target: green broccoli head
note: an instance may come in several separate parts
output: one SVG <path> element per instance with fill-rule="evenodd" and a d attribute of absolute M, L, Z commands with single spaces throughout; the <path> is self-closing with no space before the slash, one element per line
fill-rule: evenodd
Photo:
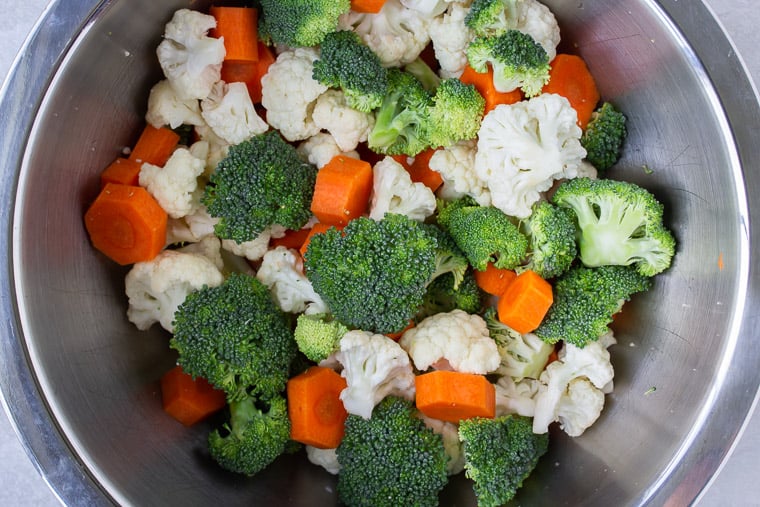
<path fill-rule="evenodd" d="M 370 420 L 356 415 L 349 415 L 346 421 L 344 437 L 336 452 L 341 469 L 338 479 L 337 489 L 340 500 L 347 505 L 374 507 L 391 507 L 412 505 L 421 507 L 438 505 L 438 494 L 448 481 L 446 469 L 447 459 L 442 437 L 426 427 L 423 421 L 417 417 L 411 401 L 391 396 L 383 399 L 374 409 Z"/>
<path fill-rule="evenodd" d="M 369 47 L 364 44 L 359 36 L 354 32 L 342 30 L 327 34 L 322 42 L 320 52 L 320 58 L 314 62 L 313 71 L 313 78 L 326 86 L 339 88 L 344 92 L 347 104 L 351 107 L 360 111 L 369 112 L 377 108 L 382 104 L 388 85 L 388 73 L 386 68 L 382 66 L 380 59 Z"/>
<path fill-rule="evenodd" d="M 463 445 L 465 460 L 465 475 L 473 481 L 473 485 L 479 507 L 496 507 L 504 504 L 513 498 L 525 480 L 536 467 L 540 458 L 548 449 L 548 434 L 534 434 L 532 430 L 532 422 L 531 418 L 514 415 L 507 415 L 492 419 L 488 418 L 475 418 L 464 420 L 459 425 L 459 435 Z"/>
<path fill-rule="evenodd" d="M 432 104 L 428 110 L 427 128 L 429 140 L 431 147 L 449 146 L 463 140 L 472 139 L 476 137 L 480 127 L 485 108 L 485 100 L 473 85 L 464 83 L 456 78 L 450 78 L 442 81 L 435 91 Z"/>
<path fill-rule="evenodd" d="M 294 147 L 286 142 L 276 131 L 272 130 L 231 147 L 228 154 L 218 165 L 217 169 L 211 176 L 201 201 L 207 208 L 210 215 L 220 219 L 214 230 L 220 238 L 235 240 L 239 243 L 253 240 L 269 226 L 276 224 L 295 230 L 300 229 L 311 217 L 310 207 L 317 173 L 316 167 L 302 161 Z"/>
<path fill-rule="evenodd" d="M 507 92 L 520 87 L 527 97 L 532 97 L 540 94 L 543 87 L 549 80 L 550 72 L 549 58 L 544 48 L 529 35 L 518 30 L 511 29 L 499 35 L 494 36 L 476 37 L 467 48 L 467 55 L 470 66 L 477 72 L 483 73 L 487 72 L 489 63 L 493 69 L 494 86 L 498 91 Z"/>
<path fill-rule="evenodd" d="M 604 102 L 593 114 L 581 138 L 581 144 L 587 152 L 586 160 L 594 166 L 598 171 L 604 171 L 610 168 L 619 160 L 623 144 L 627 136 L 626 123 L 626 117 L 609 102 Z"/>
<path fill-rule="evenodd" d="M 635 268 L 628 266 L 602 266 L 594 268 L 575 266 L 557 279 L 554 286 L 554 300 L 543 321 L 534 333 L 547 343 L 555 343 L 561 340 L 581 348 L 591 341 L 595 341 L 608 331 L 608 326 L 612 321 L 613 316 L 634 293 L 646 291 L 651 287 L 651 279 L 639 273 Z"/>
<path fill-rule="evenodd" d="M 642 275 L 653 276 L 668 268 L 675 253 L 676 241 L 663 224 L 663 207 L 649 191 L 633 183 L 606 179 L 594 179 L 582 177 L 563 182 L 557 189 L 552 198 L 553 204 L 571 209 L 577 219 L 579 256 L 584 265 L 591 267 L 606 265 L 634 265 Z"/>
<path fill-rule="evenodd" d="M 326 35 L 337 30 L 340 16 L 350 11 L 350 0 L 260 0 L 262 15 L 263 32 L 276 44 L 292 47 L 310 47 L 320 44 Z"/>
<path fill-rule="evenodd" d="M 527 267 L 545 279 L 555 278 L 568 270 L 577 255 L 576 234 L 576 228 L 573 214 L 570 210 L 556 206 L 546 201 L 541 201 L 534 206 L 531 216 L 523 223 L 524 231 L 529 239 L 529 263 Z"/>
<path fill-rule="evenodd" d="M 517 4 L 518 0 L 473 0 L 469 10 L 465 18 L 465 25 L 478 36 L 489 36 L 498 35 L 503 33 L 516 25 L 517 19 Z"/>
<path fill-rule="evenodd" d="M 526 237 L 512 221 L 511 218 L 495 207 L 466 204 L 469 200 L 465 198 L 464 205 L 461 199 L 443 205 L 438 215 L 438 222 L 447 231 L 475 269 L 483 272 L 490 261 L 497 267 L 505 269 L 514 269 L 524 261 L 527 252 L 528 242 Z"/>
<path fill-rule="evenodd" d="M 189 295 L 175 313 L 174 333 L 169 346 L 179 352 L 178 363 L 189 374 L 205 378 L 216 387 L 225 391 L 229 401 L 243 400 L 247 395 L 273 396 L 284 389 L 288 378 L 289 368 L 297 350 L 288 318 L 276 305 L 268 288 L 254 277 L 240 273 L 233 273 L 219 287 L 206 287 Z"/>
<path fill-rule="evenodd" d="M 265 468 L 284 452 L 290 439 L 290 425 L 285 397 L 276 396 L 263 403 L 250 396 L 230 404 L 230 421 L 220 429 L 213 430 L 209 435 L 208 442 L 211 456 L 226 470 L 247 475 L 253 475 Z"/>
<path fill-rule="evenodd" d="M 311 361 L 319 362 L 325 359 L 338 349 L 340 340 L 349 330 L 345 325 L 326 314 L 302 314 L 297 317 L 294 337 L 300 351 Z"/>
<path fill-rule="evenodd" d="M 396 332 L 406 327 L 420 306 L 427 286 L 436 268 L 436 240 L 417 222 L 403 215 L 388 214 L 381 220 L 377 221 L 364 217 L 351 220 L 342 231 L 332 228 L 322 234 L 315 235 L 309 242 L 305 255 L 306 274 L 317 293 L 321 296 L 337 319 L 351 327 L 384 334 Z"/>
<path fill-rule="evenodd" d="M 447 273 L 434 279 L 428 286 L 424 296 L 422 305 L 414 318 L 414 322 L 419 322 L 433 314 L 448 312 L 459 309 L 471 314 L 479 313 L 482 309 L 485 298 L 484 294 L 477 284 L 472 271 L 468 270 L 462 278 L 461 282 L 455 286 L 455 279 L 452 273 Z"/>
<path fill-rule="evenodd" d="M 459 285 L 462 281 L 469 266 L 469 261 L 449 233 L 436 224 L 432 223 L 422 223 L 421 225 L 425 231 L 435 238 L 437 243 L 436 254 L 436 267 L 431 277 L 430 283 L 439 277 L 448 273 L 452 275 L 453 289 L 457 289 Z"/>
<path fill-rule="evenodd" d="M 398 155 L 402 154 L 413 156 L 429 147 L 426 128 L 428 109 L 432 102 L 432 97 L 419 80 L 413 74 L 393 68 L 388 70 L 388 87 L 386 95 L 381 105 L 375 113 L 375 124 L 368 136 L 368 147 L 375 152 L 390 155 Z"/>

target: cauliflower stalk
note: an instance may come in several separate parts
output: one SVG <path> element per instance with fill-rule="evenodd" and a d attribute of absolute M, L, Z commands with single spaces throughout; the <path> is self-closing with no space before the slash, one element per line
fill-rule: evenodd
<path fill-rule="evenodd" d="M 504 375 L 498 379 L 494 385 L 496 394 L 496 417 L 509 414 L 517 414 L 521 416 L 534 417 L 536 403 L 535 398 L 539 390 L 540 382 L 536 379 L 527 378 L 517 381 L 509 375 Z"/>
<path fill-rule="evenodd" d="M 375 220 L 381 220 L 386 213 L 403 214 L 414 220 L 421 222 L 434 213 L 436 208 L 436 199 L 433 191 L 422 183 L 412 181 L 408 171 L 399 163 L 391 157 L 386 156 L 373 167 L 373 186 L 369 213 L 369 217 Z"/>
<path fill-rule="evenodd" d="M 145 187 L 172 219 L 180 218 L 194 213 L 200 206 L 200 198 L 203 190 L 198 183 L 198 178 L 204 171 L 206 164 L 205 160 L 197 158 L 187 148 L 177 148 L 162 168 L 148 163 L 143 163 L 139 175 L 139 185 Z"/>
<path fill-rule="evenodd" d="M 269 288 L 281 310 L 291 313 L 302 313 L 311 314 L 328 313 L 328 308 L 319 295 L 315 292 L 311 283 L 303 273 L 301 260 L 295 251 L 282 246 L 267 251 L 264 255 L 256 277 Z"/>
<path fill-rule="evenodd" d="M 331 474 L 336 475 L 339 473 L 341 467 L 337 457 L 336 449 L 334 448 L 323 449 L 308 445 L 306 445 L 305 449 L 308 460 L 313 464 L 320 466 Z"/>
<path fill-rule="evenodd" d="M 230 83 L 218 82 L 213 88 L 211 94 L 201 102 L 201 113 L 203 118 L 214 133 L 229 144 L 238 144 L 256 135 L 266 132 L 270 126 L 258 116 L 245 83 L 239 82 Z"/>

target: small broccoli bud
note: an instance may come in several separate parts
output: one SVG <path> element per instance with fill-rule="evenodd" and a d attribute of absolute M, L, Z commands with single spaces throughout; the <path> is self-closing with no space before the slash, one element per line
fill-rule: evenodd
<path fill-rule="evenodd" d="M 594 112 L 581 138 L 581 144 L 587 152 L 586 160 L 594 166 L 598 171 L 605 171 L 614 165 L 619 159 L 624 141 L 627 136 L 626 123 L 626 117 L 611 104 L 606 102 Z"/>

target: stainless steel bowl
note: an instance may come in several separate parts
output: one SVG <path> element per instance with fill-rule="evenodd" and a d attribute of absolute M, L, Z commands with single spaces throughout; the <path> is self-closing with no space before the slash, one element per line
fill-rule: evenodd
<path fill-rule="evenodd" d="M 205 2 L 187 0 L 133 1 L 59 0 L 48 8 L 9 79 L 0 107 L 2 170 L 2 265 L 4 269 L 0 309 L 3 323 L 0 380 L 6 407 L 45 477 L 62 500 L 73 505 L 207 505 L 335 505 L 334 478 L 297 455 L 285 457 L 253 479 L 223 473 L 204 453 L 207 426 L 187 430 L 162 414 L 157 379 L 175 361 L 161 332 L 140 333 L 125 319 L 124 271 L 90 248 L 81 216 L 98 189 L 98 172 L 137 138 L 149 88 L 160 76 L 153 52 L 172 10 L 182 7 L 204 8 Z M 630 135 L 621 164 L 611 175 L 636 182 L 652 190 L 667 206 L 666 220 L 680 242 L 673 268 L 656 280 L 654 291 L 635 299 L 615 325 L 619 344 L 612 349 L 616 371 L 615 390 L 600 421 L 580 439 L 553 435 L 550 451 L 519 495 L 521 505 L 684 505 L 696 499 L 727 455 L 751 407 L 760 383 L 757 315 L 759 278 L 750 254 L 758 249 L 757 206 L 746 197 L 760 192 L 760 109 L 752 85 L 720 27 L 700 1 L 546 0 L 563 24 L 563 46 L 586 57 L 604 96 L 629 114 Z M 475 504 L 469 487 L 459 478 L 443 492 L 443 505 Z"/>

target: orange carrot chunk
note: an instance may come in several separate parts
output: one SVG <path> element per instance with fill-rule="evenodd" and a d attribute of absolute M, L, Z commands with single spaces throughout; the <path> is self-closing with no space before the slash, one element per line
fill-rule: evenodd
<path fill-rule="evenodd" d="M 291 249 L 299 250 L 303 244 L 306 238 L 310 234 L 310 229 L 303 228 L 296 230 L 287 230 L 284 236 L 277 238 L 272 238 L 270 242 L 270 248 L 275 248 L 281 246 Z"/>
<path fill-rule="evenodd" d="M 493 71 L 489 64 L 488 72 L 482 73 L 477 72 L 467 64 L 460 79 L 463 83 L 473 85 L 486 101 L 484 114 L 486 114 L 500 104 L 510 105 L 520 101 L 524 98 L 519 88 L 509 92 L 500 92 L 495 89 L 493 79 Z"/>
<path fill-rule="evenodd" d="M 340 398 L 341 391 L 347 387 L 346 380 L 333 370 L 329 368 L 317 366 L 312 366 L 303 373 L 291 378 L 287 384 L 288 413 L 291 424 L 291 439 L 317 448 L 328 449 L 336 448 L 340 443 L 344 434 L 344 424 L 347 417 L 347 413 Z"/>
<path fill-rule="evenodd" d="M 440 173 L 430 168 L 429 164 L 430 160 L 436 151 L 435 149 L 426 149 L 415 156 L 412 163 L 407 167 L 412 181 L 422 183 L 435 192 L 443 183 L 443 179 Z"/>
<path fill-rule="evenodd" d="M 527 270 L 516 277 L 499 299 L 497 306 L 498 317 L 501 322 L 516 331 L 523 334 L 534 331 L 541 323 L 553 301 L 552 285 L 533 271 Z"/>
<path fill-rule="evenodd" d="M 138 185 L 139 175 L 141 168 L 141 164 L 133 160 L 123 157 L 119 157 L 107 167 L 101 174 L 101 187 L 108 183 L 115 183 L 134 186 Z"/>
<path fill-rule="evenodd" d="M 585 129 L 600 99 L 600 94 L 597 88 L 595 81 L 584 60 L 576 55 L 559 53 L 551 63 L 550 80 L 542 89 L 542 93 L 554 93 L 565 97 L 576 111 L 578 116 L 578 124 L 581 128 Z"/>
<path fill-rule="evenodd" d="M 378 13 L 382 8 L 386 0 L 351 0 L 351 10 L 355 12 L 364 13 Z"/>
<path fill-rule="evenodd" d="M 495 414 L 495 387 L 482 375 L 443 370 L 436 370 L 415 377 L 416 399 L 416 406 L 424 414 L 429 417 L 458 424 L 461 420 L 476 417 L 494 418 Z"/>
<path fill-rule="evenodd" d="M 500 296 L 504 293 L 509 285 L 516 279 L 517 275 L 513 270 L 504 269 L 495 267 L 493 263 L 488 263 L 485 271 L 474 270 L 474 275 L 476 283 L 481 289 L 491 295 Z"/>
<path fill-rule="evenodd" d="M 129 159 L 141 164 L 146 162 L 161 167 L 165 164 L 179 143 L 180 137 L 177 133 L 166 127 L 156 128 L 149 124 L 146 125 L 137 142 L 131 152 Z"/>
<path fill-rule="evenodd" d="M 166 237 L 167 214 L 149 193 L 143 187 L 107 183 L 85 214 L 85 225 L 94 247 L 119 264 L 124 265 L 153 259 L 165 247 Z"/>
<path fill-rule="evenodd" d="M 180 366 L 175 366 L 161 377 L 160 382 L 162 397 L 163 410 L 185 426 L 191 426 L 223 408 L 226 404 L 226 396 L 224 392 L 216 389 L 200 376 L 195 378 L 184 372 Z"/>
<path fill-rule="evenodd" d="M 337 155 L 318 171 L 311 206 L 311 211 L 321 223 L 331 225 L 345 225 L 351 220 L 363 215 L 366 211 L 368 206 L 373 184 L 373 175 L 371 166 L 368 162 L 341 155 Z"/>
<path fill-rule="evenodd" d="M 258 62 L 258 9 L 247 7 L 217 6 L 211 6 L 209 12 L 216 20 L 216 26 L 211 32 L 211 36 L 224 39 L 225 55 L 225 61 Z"/>

